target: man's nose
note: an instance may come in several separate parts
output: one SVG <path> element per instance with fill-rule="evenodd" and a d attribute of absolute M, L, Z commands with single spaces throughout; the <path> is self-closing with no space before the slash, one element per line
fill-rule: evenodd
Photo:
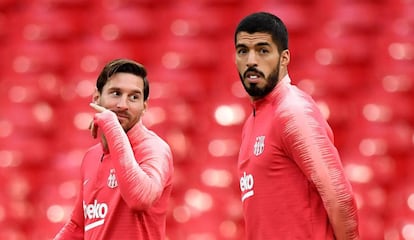
<path fill-rule="evenodd" d="M 247 62 L 246 63 L 247 67 L 252 67 L 257 66 L 257 57 L 254 51 L 250 51 L 248 54 L 247 58 Z"/>
<path fill-rule="evenodd" d="M 128 107 L 128 96 L 121 96 L 119 99 L 118 103 L 117 101 L 117 108 L 123 109 L 127 109 Z"/>

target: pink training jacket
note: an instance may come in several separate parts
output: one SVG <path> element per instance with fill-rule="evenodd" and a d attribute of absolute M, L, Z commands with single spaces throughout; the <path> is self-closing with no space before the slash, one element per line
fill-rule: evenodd
<path fill-rule="evenodd" d="M 246 121 L 242 134 L 242 142 L 238 162 L 241 196 L 245 221 L 246 237 L 250 240 L 286 240 L 290 239 L 311 240 L 353 240 L 359 238 L 358 227 L 357 210 L 351 186 L 344 173 L 338 152 L 333 143 L 333 133 L 313 100 L 307 95 L 291 84 L 289 76 L 285 76 L 266 97 L 253 103 L 253 112 Z"/>
<path fill-rule="evenodd" d="M 109 152 L 104 152 L 101 144 L 96 145 L 89 149 L 84 158 L 81 167 L 82 185 L 70 219 L 56 236 L 54 240 L 79 239 L 97 240 L 110 239 L 125 239 L 158 240 L 165 239 L 166 219 L 167 206 L 172 187 L 173 162 L 170 147 L 159 137 L 153 132 L 146 129 L 140 121 L 126 133 L 113 112 L 108 110 L 95 114 L 95 122 L 103 132 L 107 140 Z"/>

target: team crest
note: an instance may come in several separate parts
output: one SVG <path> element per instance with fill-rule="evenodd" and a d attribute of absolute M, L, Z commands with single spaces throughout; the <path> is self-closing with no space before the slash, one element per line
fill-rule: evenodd
<path fill-rule="evenodd" d="M 116 188 L 118 186 L 115 173 L 115 169 L 112 168 L 110 171 L 110 173 L 108 179 L 107 184 L 109 188 Z"/>
<path fill-rule="evenodd" d="M 264 149 L 264 146 L 265 136 L 260 136 L 256 137 L 256 140 L 254 146 L 254 155 L 257 156 L 263 153 Z"/>

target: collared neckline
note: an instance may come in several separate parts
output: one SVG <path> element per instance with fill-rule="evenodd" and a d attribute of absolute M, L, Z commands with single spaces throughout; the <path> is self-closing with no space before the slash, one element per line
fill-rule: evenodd
<path fill-rule="evenodd" d="M 262 106 L 263 105 L 269 102 L 274 100 L 281 92 L 283 87 L 291 84 L 291 80 L 288 74 L 287 74 L 279 81 L 272 91 L 262 98 L 261 98 L 257 100 L 253 100 L 251 103 L 254 113 L 255 115 L 256 110 Z"/>

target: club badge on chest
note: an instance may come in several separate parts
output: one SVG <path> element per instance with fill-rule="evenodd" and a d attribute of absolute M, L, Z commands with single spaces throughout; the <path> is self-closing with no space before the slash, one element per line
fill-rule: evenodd
<path fill-rule="evenodd" d="M 109 188 L 116 188 L 118 185 L 116 178 L 115 171 L 116 170 L 112 168 L 111 170 L 110 168 L 110 175 L 109 173 L 107 184 Z"/>

